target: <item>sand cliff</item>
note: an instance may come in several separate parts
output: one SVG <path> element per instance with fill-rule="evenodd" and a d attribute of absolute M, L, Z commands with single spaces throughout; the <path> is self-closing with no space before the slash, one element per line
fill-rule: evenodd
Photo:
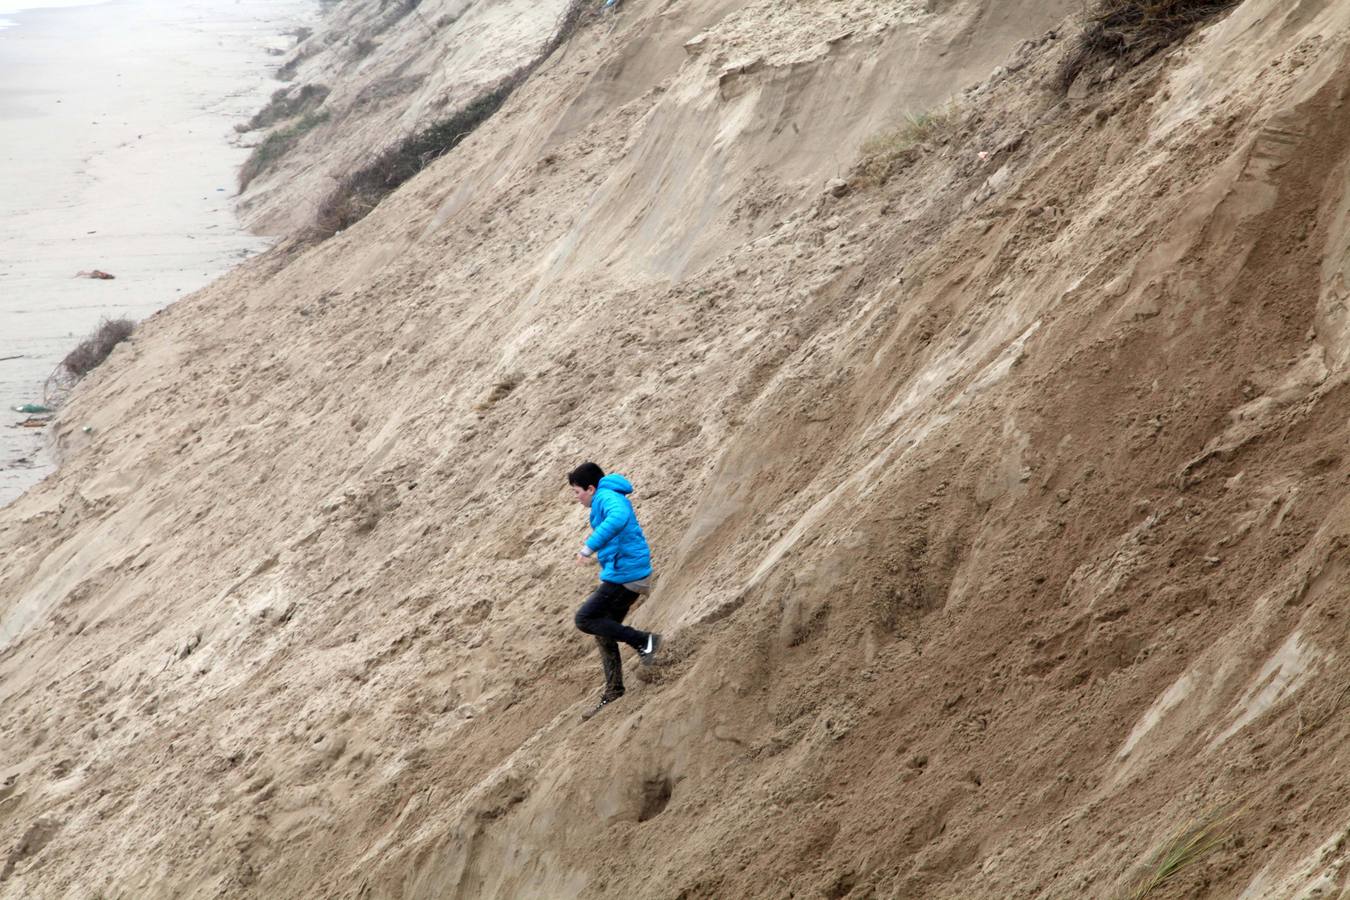
<path fill-rule="evenodd" d="M 292 241 L 153 318 L 84 385 L 62 416 L 63 469 L 0 515 L 0 896 L 1109 897 L 1129 888 L 1178 827 L 1236 809 L 1228 840 L 1156 896 L 1305 897 L 1344 891 L 1347 500 L 1347 60 L 1350 8 L 1330 0 L 1247 0 L 1163 53 L 1086 67 L 1065 94 L 1055 85 L 1074 44 L 1070 2 L 629 3 L 617 14 L 594 13 L 479 128 L 353 226 L 325 242 Z M 634 619 L 670 636 L 668 661 L 590 724 L 576 718 L 600 682 L 592 644 L 570 626 L 590 576 L 569 562 L 584 526 L 562 475 L 584 457 L 627 473 L 658 561 L 659 588 Z M 860 165 L 859 145 L 914 113 L 942 112 L 879 167 Z M 383 32 L 413 70 L 433 72 L 415 16 Z M 485 85 L 549 39 L 556 11 L 543 9 L 500 64 Z M 314 196 L 300 176 L 257 186 L 259 210 Z M 422 116 L 407 94 L 364 122 Z M 285 165 L 321 168 L 328 158 L 302 141 Z M 416 7 L 434 29 L 451 8 L 427 0 Z M 335 134 L 336 155 L 379 149 Z"/>

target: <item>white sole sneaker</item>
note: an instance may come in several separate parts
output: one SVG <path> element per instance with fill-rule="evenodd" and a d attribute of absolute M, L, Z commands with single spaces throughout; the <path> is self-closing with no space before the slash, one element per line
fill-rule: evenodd
<path fill-rule="evenodd" d="M 648 648 L 639 652 L 639 658 L 642 665 L 649 666 L 654 664 L 654 658 L 659 651 L 663 643 L 663 639 L 661 635 L 656 633 L 649 633 Z"/>

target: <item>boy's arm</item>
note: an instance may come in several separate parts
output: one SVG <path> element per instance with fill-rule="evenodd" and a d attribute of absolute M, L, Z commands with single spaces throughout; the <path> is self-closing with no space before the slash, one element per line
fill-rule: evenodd
<path fill-rule="evenodd" d="M 627 524 L 630 517 L 629 506 L 619 496 L 609 495 L 604 498 L 603 502 L 604 518 L 587 539 L 584 546 L 590 551 L 595 552 L 601 549 Z"/>

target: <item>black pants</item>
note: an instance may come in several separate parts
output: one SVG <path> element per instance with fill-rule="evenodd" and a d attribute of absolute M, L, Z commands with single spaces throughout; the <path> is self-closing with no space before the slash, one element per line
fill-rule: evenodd
<path fill-rule="evenodd" d="M 646 648 L 648 633 L 621 624 L 638 595 L 619 584 L 602 581 L 598 588 L 585 600 L 575 615 L 575 624 L 580 631 L 594 636 L 599 647 L 605 679 L 605 694 L 612 698 L 623 694 L 622 664 L 617 645 L 620 641 L 640 650 Z"/>

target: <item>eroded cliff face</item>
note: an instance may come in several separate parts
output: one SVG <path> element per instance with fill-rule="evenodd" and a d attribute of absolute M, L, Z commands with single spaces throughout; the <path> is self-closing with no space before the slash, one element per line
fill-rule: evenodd
<path fill-rule="evenodd" d="M 1084 897 L 1125 890 L 1179 827 L 1234 808 L 1231 838 L 1168 888 L 1177 896 L 1297 897 L 1342 889 L 1344 853 L 1347 486 L 1348 6 L 1328 0 L 1248 0 L 1165 54 L 1085 69 L 1066 98 L 1052 87 L 1073 41 L 1061 7 L 1037 3 L 628 3 L 617 15 L 593 16 L 486 123 L 351 229 L 317 246 L 290 244 L 155 317 L 84 386 L 62 417 L 64 469 L 0 515 L 1 896 L 785 896 Z M 658 560 L 659 587 L 634 620 L 669 636 L 668 660 L 590 724 L 577 719 L 600 682 L 593 646 L 570 623 L 591 576 L 569 561 L 584 524 L 562 477 L 585 457 L 627 473 Z M 951 102 L 934 127 L 878 167 L 856 168 L 859 143 L 903 118 Z"/>
<path fill-rule="evenodd" d="M 363 0 L 331 3 L 319 27 L 303 38 L 278 67 L 277 101 L 263 111 L 248 134 L 258 144 L 268 135 L 291 130 L 297 137 L 247 185 L 238 203 L 241 216 L 256 230 L 270 234 L 295 234 L 313 226 L 323 202 L 345 176 L 369 163 L 375 156 L 447 117 L 539 57 L 560 25 L 569 4 L 564 0 Z"/>

